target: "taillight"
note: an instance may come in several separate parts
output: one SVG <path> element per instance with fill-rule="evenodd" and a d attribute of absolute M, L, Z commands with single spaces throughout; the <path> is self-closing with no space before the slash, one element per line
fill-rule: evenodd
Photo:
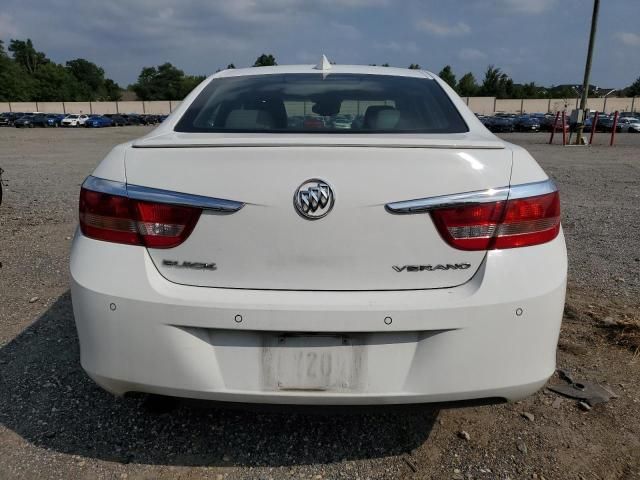
<path fill-rule="evenodd" d="M 478 250 L 503 249 L 536 245 L 551 241 L 558 235 L 560 228 L 560 205 L 558 191 L 545 194 L 522 198 L 437 209 L 431 211 L 432 218 L 441 236 L 453 247 L 463 250 Z"/>
<path fill-rule="evenodd" d="M 199 208 L 136 200 L 125 196 L 81 188 L 80 200 L 79 219 L 82 233 L 89 238 L 111 242 L 133 245 L 143 245 L 150 248 L 170 248 L 178 245 L 185 241 L 192 231 L 198 220 L 202 210 Z"/>

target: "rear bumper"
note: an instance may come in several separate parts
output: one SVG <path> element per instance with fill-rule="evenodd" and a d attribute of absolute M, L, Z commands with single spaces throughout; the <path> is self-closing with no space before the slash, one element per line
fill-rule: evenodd
<path fill-rule="evenodd" d="M 310 292 L 242 290 L 190 287 L 171 283 L 161 277 L 143 248 L 94 241 L 77 233 L 72 249 L 71 266 L 73 307 L 80 341 L 82 366 L 98 384 L 117 395 L 133 391 L 221 401 L 293 404 L 380 404 L 438 402 L 488 398 L 520 399 L 538 390 L 554 371 L 556 347 L 564 303 L 566 276 L 566 251 L 562 234 L 552 242 L 534 247 L 490 252 L 474 278 L 461 287 L 421 291 L 355 292 Z M 279 349 L 272 341 L 287 333 L 308 334 L 329 333 L 350 343 L 351 355 L 357 355 L 356 381 L 323 391 L 282 388 L 274 380 L 273 365 Z"/>

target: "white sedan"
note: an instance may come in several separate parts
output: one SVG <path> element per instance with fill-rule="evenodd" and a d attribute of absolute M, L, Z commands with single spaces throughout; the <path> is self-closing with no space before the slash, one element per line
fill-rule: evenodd
<path fill-rule="evenodd" d="M 61 122 L 61 126 L 66 127 L 79 127 L 84 125 L 89 116 L 85 114 L 70 114 L 63 118 Z"/>
<path fill-rule="evenodd" d="M 633 117 L 624 117 L 620 119 L 621 131 L 625 131 L 631 133 L 640 133 L 640 119 Z"/>
<path fill-rule="evenodd" d="M 429 72 L 385 67 L 331 65 L 324 61 L 318 65 L 264 67 L 221 71 L 203 81 L 164 123 L 144 137 L 115 147 L 85 181 L 80 192 L 79 225 L 71 252 L 72 298 L 84 369 L 100 386 L 117 395 L 138 392 L 221 401 L 293 404 L 387 404 L 485 399 L 518 400 L 541 388 L 553 373 L 565 295 L 567 261 L 557 188 L 526 150 L 501 140 L 487 130 L 448 85 Z M 347 129 L 288 121 L 303 111 L 329 119 L 347 115 L 360 120 Z"/>

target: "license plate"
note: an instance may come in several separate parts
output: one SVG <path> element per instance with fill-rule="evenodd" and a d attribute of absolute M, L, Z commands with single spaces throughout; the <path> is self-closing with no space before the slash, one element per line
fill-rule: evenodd
<path fill-rule="evenodd" d="M 264 351 L 263 362 L 264 378 L 268 388 L 279 390 L 339 391 L 352 390 L 357 386 L 359 377 L 359 348 L 354 346 L 351 339 L 345 336 L 326 336 L 318 335 L 308 336 L 284 336 L 273 337 L 268 341 Z"/>

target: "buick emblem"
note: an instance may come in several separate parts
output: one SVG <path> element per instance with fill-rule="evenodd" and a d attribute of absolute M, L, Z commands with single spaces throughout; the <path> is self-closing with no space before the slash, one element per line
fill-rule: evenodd
<path fill-rule="evenodd" d="M 294 206 L 297 212 L 304 218 L 311 220 L 316 220 L 324 217 L 332 210 L 334 203 L 334 194 L 330 186 L 322 180 L 316 179 L 310 179 L 299 186 L 294 195 Z"/>

